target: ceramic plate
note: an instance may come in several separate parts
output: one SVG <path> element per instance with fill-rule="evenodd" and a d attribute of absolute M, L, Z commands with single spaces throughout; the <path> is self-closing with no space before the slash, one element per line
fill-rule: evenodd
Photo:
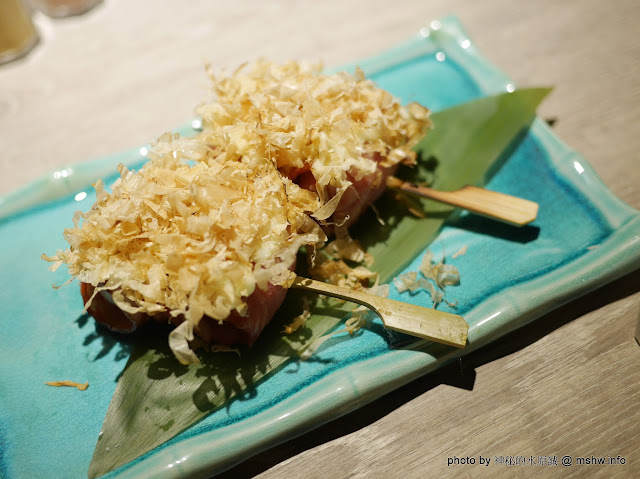
<path fill-rule="evenodd" d="M 447 224 L 431 247 L 436 255 L 450 255 L 466 245 L 467 253 L 449 261 L 461 271 L 461 286 L 447 288 L 447 299 L 458 301 L 457 311 L 470 323 L 469 346 L 463 351 L 431 344 L 418 350 L 399 347 L 399 338 L 375 326 L 348 340 L 330 340 L 318 353 L 315 361 L 289 364 L 258 386 L 253 394 L 239 398 L 159 448 L 108 475 L 119 478 L 208 476 L 358 407 L 464 353 L 468 353 L 533 320 L 560 305 L 640 266 L 640 214 L 618 200 L 607 190 L 583 158 L 559 141 L 544 123 L 537 119 L 524 140 L 492 179 L 487 187 L 539 202 L 539 218 L 527 228 L 515 229 L 463 214 Z M 66 271 L 52 274 L 39 256 L 66 247 L 61 235 L 76 209 L 87 210 L 94 200 L 90 182 L 111 176 L 118 162 L 134 165 L 142 163 L 145 152 L 143 148 L 60 170 L 0 200 L 0 299 L 4 312 L 0 327 L 0 476 L 5 478 L 86 477 L 96 440 L 117 382 L 132 345 L 96 331 L 94 323 L 81 315 L 82 303 L 76 286 L 53 290 L 50 284 L 66 280 Z M 477 51 L 456 19 L 448 18 L 423 28 L 415 38 L 377 57 L 358 63 L 378 84 L 406 101 L 419 101 L 435 111 L 467 100 L 515 88 L 508 78 L 487 62 Z M 70 379 L 91 384 L 86 391 L 45 387 L 44 381 Z M 392 290 L 392 298 L 430 306 L 427 294 L 399 294 Z M 417 270 L 419 257 L 406 270 Z"/>

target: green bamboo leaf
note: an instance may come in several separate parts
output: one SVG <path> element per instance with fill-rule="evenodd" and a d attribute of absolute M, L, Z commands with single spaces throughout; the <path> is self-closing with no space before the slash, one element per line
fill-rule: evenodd
<path fill-rule="evenodd" d="M 417 167 L 397 174 L 415 182 L 428 181 L 434 189 L 454 190 L 467 185 L 483 186 L 509 155 L 535 117 L 535 110 L 552 88 L 530 88 L 478 99 L 432 114 L 434 128 L 416 148 L 420 158 Z M 383 281 L 388 281 L 414 259 L 435 237 L 445 220 L 455 208 L 425 199 L 416 200 L 421 205 L 426 217 L 421 219 L 414 216 L 398 205 L 391 192 L 387 192 L 376 205 L 380 218 L 385 222 L 382 227 L 370 218 L 358 225 L 360 229 L 356 232 L 362 243 L 375 258 L 374 269 L 379 272 Z"/>
<path fill-rule="evenodd" d="M 291 336 L 282 334 L 284 326 L 302 311 L 302 293 L 288 294 L 287 301 L 253 348 L 240 350 L 240 356 L 233 353 L 216 353 L 202 356 L 200 365 L 182 366 L 175 360 L 167 345 L 167 331 L 161 331 L 150 335 L 137 345 L 119 381 L 104 422 L 89 470 L 89 477 L 98 477 L 135 459 L 167 441 L 234 397 L 251 395 L 259 381 L 288 362 L 298 360 L 298 353 L 317 338 L 336 326 L 347 312 L 348 306 L 337 307 L 335 302 L 316 300 L 312 304 L 315 312 L 302 330 Z M 436 113 L 432 117 L 435 128 L 417 148 L 422 160 L 411 173 L 413 180 L 433 178 L 432 187 L 443 189 L 455 189 L 466 184 L 482 185 L 504 156 L 506 151 L 533 120 L 537 106 L 551 89 L 540 88 L 523 90 L 477 100 Z M 354 233 L 373 255 L 382 280 L 387 282 L 431 242 L 452 208 L 426 200 L 419 201 L 428 216 L 422 219 L 407 214 L 406 209 L 388 194 L 377 204 L 379 216 L 386 222 L 382 228 L 373 214 L 363 218 Z"/>
<path fill-rule="evenodd" d="M 239 348 L 237 352 L 199 353 L 201 364 L 184 366 L 177 362 L 168 346 L 168 330 L 156 327 L 137 344 L 120 378 L 106 416 L 89 469 L 89 478 L 97 477 L 133 460 L 167 441 L 234 397 L 249 397 L 260 379 L 276 371 L 292 358 L 297 357 L 299 350 L 335 326 L 345 315 L 347 309 L 340 309 L 330 300 L 321 301 L 305 293 L 290 296 L 253 348 Z M 323 314 L 316 314 L 307 321 L 307 327 L 291 335 L 283 335 L 282 330 L 301 310 L 305 294 L 317 310 L 322 309 Z"/>

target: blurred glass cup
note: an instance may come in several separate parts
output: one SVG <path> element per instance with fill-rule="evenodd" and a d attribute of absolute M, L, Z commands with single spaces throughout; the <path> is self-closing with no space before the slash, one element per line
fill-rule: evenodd
<path fill-rule="evenodd" d="M 92 8 L 102 0 L 31 0 L 33 6 L 47 15 L 56 18 L 77 15 L 84 13 Z"/>
<path fill-rule="evenodd" d="M 26 54 L 38 42 L 38 35 L 31 18 L 31 10 L 20 0 L 0 0 L 0 64 L 8 62 L 18 58 Z"/>

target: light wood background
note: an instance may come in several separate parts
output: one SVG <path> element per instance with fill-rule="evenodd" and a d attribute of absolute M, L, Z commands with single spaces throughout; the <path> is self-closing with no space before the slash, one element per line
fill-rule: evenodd
<path fill-rule="evenodd" d="M 640 209 L 640 40 L 640 3 L 632 0 L 538 0 L 534 2 L 452 0 L 391 1 L 386 0 L 206 2 L 108 0 L 83 16 L 58 20 L 35 16 L 42 41 L 25 59 L 0 67 L 0 196 L 58 167 L 135 147 L 190 119 L 195 105 L 206 95 L 207 80 L 203 72 L 203 60 L 228 67 L 261 56 L 276 60 L 321 59 L 329 67 L 373 55 L 406 39 L 430 21 L 451 12 L 459 17 L 480 50 L 521 86 L 555 85 L 555 90 L 539 110 L 542 117 L 556 119 L 555 133 L 584 155 L 612 191 L 629 204 Z M 244 462 L 222 477 L 300 478 L 421 477 L 640 477 L 640 348 L 632 338 L 640 303 L 640 272 L 635 272 L 558 310 L 466 359 L 460 367 L 447 368 L 418 380 L 345 417 Z M 494 465 L 494 456 L 623 456 L 626 465 L 554 467 Z M 491 457 L 491 466 L 469 465 L 447 466 L 447 457 Z"/>

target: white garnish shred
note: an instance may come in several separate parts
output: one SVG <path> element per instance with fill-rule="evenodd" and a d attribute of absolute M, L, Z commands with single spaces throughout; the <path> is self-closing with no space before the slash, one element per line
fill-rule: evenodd
<path fill-rule="evenodd" d="M 180 363 L 184 365 L 191 364 L 196 364 L 200 363 L 199 359 L 189 345 L 189 341 L 193 341 L 194 337 L 193 330 L 193 324 L 189 321 L 183 321 L 180 325 L 169 333 L 169 338 L 168 340 L 170 348 Z"/>
<path fill-rule="evenodd" d="M 459 271 L 455 266 L 448 264 L 444 264 L 444 258 L 438 263 L 434 265 L 433 258 L 433 253 L 428 249 L 423 256 L 419 270 L 422 276 L 419 277 L 417 271 L 410 271 L 402 274 L 394 278 L 393 282 L 398 292 L 425 290 L 430 294 L 435 309 L 443 300 L 451 307 L 457 306 L 457 301 L 452 302 L 448 301 L 444 298 L 444 290 L 447 285 L 457 285 L 460 281 Z"/>
<path fill-rule="evenodd" d="M 299 315 L 294 318 L 291 323 L 285 326 L 283 332 L 286 334 L 291 334 L 299 329 L 304 326 L 311 315 L 310 306 L 309 302 L 306 296 L 303 299 L 303 312 Z"/>
<path fill-rule="evenodd" d="M 468 249 L 468 247 L 467 245 L 463 245 L 457 252 L 452 255 L 453 260 L 454 259 L 460 256 L 461 256 L 465 255 Z"/>

